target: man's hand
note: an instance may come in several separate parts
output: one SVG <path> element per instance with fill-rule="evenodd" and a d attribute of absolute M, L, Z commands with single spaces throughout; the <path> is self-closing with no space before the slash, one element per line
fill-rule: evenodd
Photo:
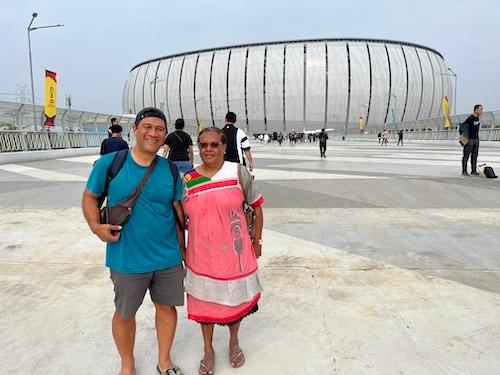
<path fill-rule="evenodd" d="M 96 235 L 104 242 L 110 243 L 118 241 L 120 237 L 120 232 L 122 228 L 121 226 L 108 224 L 99 224 L 92 227 L 92 232 Z"/>

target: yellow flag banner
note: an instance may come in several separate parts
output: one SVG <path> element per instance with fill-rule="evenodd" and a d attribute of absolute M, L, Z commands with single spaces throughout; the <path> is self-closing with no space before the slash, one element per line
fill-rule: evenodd
<path fill-rule="evenodd" d="M 54 127 L 54 122 L 57 111 L 57 86 L 56 73 L 46 70 L 45 73 L 45 107 L 44 114 L 46 118 L 44 125 L 47 127 Z"/>
<path fill-rule="evenodd" d="M 442 100 L 442 107 L 444 118 L 444 128 L 448 129 L 451 125 L 451 123 L 449 115 L 449 104 L 447 96 L 444 96 Z"/>

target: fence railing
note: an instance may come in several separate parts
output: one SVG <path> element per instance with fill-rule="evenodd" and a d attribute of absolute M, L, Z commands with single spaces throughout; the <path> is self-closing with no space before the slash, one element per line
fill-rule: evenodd
<path fill-rule="evenodd" d="M 402 129 L 404 138 L 406 140 L 427 140 L 431 141 L 440 140 L 458 140 L 459 133 L 456 129 L 442 130 L 434 130 L 430 129 L 424 130 L 414 130 Z M 500 141 L 500 128 L 488 128 L 486 129 L 481 129 L 479 133 L 480 140 L 485 141 Z M 377 133 L 363 134 L 356 133 L 348 136 L 349 138 L 364 139 L 377 136 Z M 392 138 L 397 138 L 398 136 L 396 131 L 391 131 L 389 135 Z"/>
<path fill-rule="evenodd" d="M 107 133 L 78 132 L 80 133 L 73 132 L 21 131 L 0 131 L 0 152 L 32 151 L 37 150 L 44 150 L 91 147 L 99 147 L 103 140 L 108 137 Z"/>

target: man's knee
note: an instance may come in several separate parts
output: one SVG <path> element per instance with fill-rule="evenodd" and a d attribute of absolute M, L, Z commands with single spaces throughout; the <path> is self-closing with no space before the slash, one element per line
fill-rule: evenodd
<path fill-rule="evenodd" d="M 114 316 L 115 321 L 120 324 L 125 324 L 130 323 L 135 321 L 135 314 L 128 315 L 128 316 L 123 314 L 118 311 L 115 311 Z"/>
<path fill-rule="evenodd" d="M 156 303 L 154 303 L 156 308 L 156 311 L 159 313 L 169 314 L 176 313 L 176 307 L 174 306 L 167 305 Z"/>

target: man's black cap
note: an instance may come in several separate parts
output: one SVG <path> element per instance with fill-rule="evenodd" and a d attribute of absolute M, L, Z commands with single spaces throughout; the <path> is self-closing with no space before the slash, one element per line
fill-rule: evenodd
<path fill-rule="evenodd" d="M 167 122 L 164 113 L 160 110 L 156 108 L 152 107 L 147 107 L 143 109 L 136 115 L 135 124 L 136 126 L 143 119 L 149 117 L 156 117 L 162 119 L 165 123 L 166 124 Z"/>

